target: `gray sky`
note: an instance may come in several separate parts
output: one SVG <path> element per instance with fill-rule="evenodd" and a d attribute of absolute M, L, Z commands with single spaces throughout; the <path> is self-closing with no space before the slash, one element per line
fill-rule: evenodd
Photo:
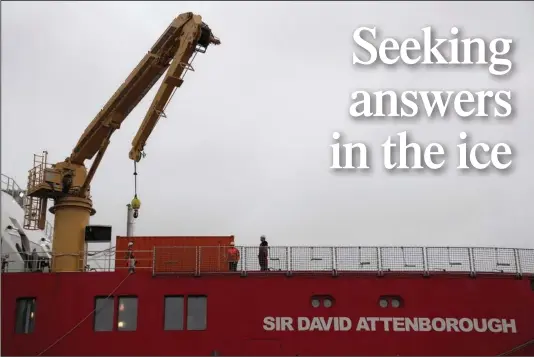
<path fill-rule="evenodd" d="M 136 227 L 136 235 L 236 235 L 238 244 L 257 244 L 260 234 L 266 234 L 271 245 L 492 245 L 534 248 L 531 225 L 534 218 L 533 151 L 531 144 L 534 125 L 529 115 L 534 111 L 533 90 L 534 2 L 496 3 L 286 3 L 76 2 L 2 3 L 2 171 L 24 185 L 33 154 L 47 149 L 52 162 L 66 158 L 88 124 L 177 14 L 191 10 L 201 15 L 224 44 L 196 57 L 194 73 L 189 73 L 148 142 L 146 159 L 138 165 L 141 212 Z M 421 37 L 421 28 L 431 24 L 445 38 L 453 25 L 471 37 L 512 37 L 515 43 L 513 75 L 494 79 L 485 67 L 448 69 L 395 67 L 357 67 L 352 65 L 352 32 L 361 25 L 377 25 L 380 37 Z M 356 90 L 484 90 L 513 90 L 515 119 L 507 121 L 451 118 L 405 122 L 388 120 L 360 121 L 349 118 L 350 93 Z M 401 130 L 409 130 L 413 138 L 422 143 L 438 141 L 453 153 L 461 131 L 466 131 L 477 141 L 514 143 L 515 169 L 508 174 L 458 174 L 453 160 L 443 174 L 388 174 L 381 167 L 380 143 Z M 112 224 L 115 235 L 125 235 L 125 206 L 133 197 L 133 164 L 128 158 L 130 143 L 154 95 L 153 89 L 115 134 L 91 188 L 96 211 L 92 224 Z M 372 174 L 337 174 L 330 171 L 332 131 L 341 131 L 345 140 L 367 142 L 373 153 Z"/>

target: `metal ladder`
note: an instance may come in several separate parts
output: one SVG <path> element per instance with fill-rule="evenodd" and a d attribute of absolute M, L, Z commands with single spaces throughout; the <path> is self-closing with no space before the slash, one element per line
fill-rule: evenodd
<path fill-rule="evenodd" d="M 23 228 L 29 230 L 43 230 L 46 222 L 41 222 L 41 214 L 43 199 L 36 197 L 32 197 L 26 196 L 24 199 L 24 217 Z M 27 185 L 28 191 L 32 188 L 43 182 L 45 169 L 47 164 L 47 153 L 45 150 L 42 155 L 34 154 L 34 165 L 28 175 L 28 183 Z"/>

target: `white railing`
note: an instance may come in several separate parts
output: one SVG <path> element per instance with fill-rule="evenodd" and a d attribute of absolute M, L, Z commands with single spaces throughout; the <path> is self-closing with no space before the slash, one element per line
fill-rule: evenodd
<path fill-rule="evenodd" d="M 352 273 L 373 273 L 384 274 L 394 272 L 406 272 L 421 273 L 427 275 L 439 273 L 464 273 L 472 275 L 483 273 L 522 275 L 534 275 L 534 249 L 494 248 L 430 247 L 352 247 L 345 246 L 332 247 L 269 247 L 267 271 L 290 273 L 327 272 L 335 274 Z M 197 274 L 229 272 L 228 252 L 226 247 L 155 247 L 154 252 L 153 274 L 188 272 L 192 270 Z M 240 255 L 235 271 L 243 273 L 261 271 L 259 248 L 255 247 L 237 247 Z M 191 265 L 194 260 L 194 269 L 183 264 Z M 187 249 L 196 251 L 187 253 Z M 196 259 L 191 260 L 194 254 Z"/>
<path fill-rule="evenodd" d="M 28 198 L 25 195 L 25 190 L 20 187 L 15 181 L 15 180 L 8 176 L 1 173 L 1 191 L 2 191 L 10 195 L 17 204 L 24 210 L 25 208 L 25 203 Z M 44 232 L 47 239 L 51 240 L 53 233 L 53 227 L 50 222 L 46 221 Z"/>
<path fill-rule="evenodd" d="M 414 273 L 426 275 L 449 273 L 450 274 L 467 274 L 473 276 L 480 274 L 501 274 L 518 276 L 529 275 L 534 276 L 534 249 L 494 248 L 430 247 L 349 247 L 345 246 L 333 247 L 269 247 L 266 270 L 262 270 L 258 256 L 259 250 L 257 246 L 238 246 L 239 258 L 234 270 L 230 265 L 228 251 L 230 247 L 219 246 L 215 247 L 156 247 L 152 250 L 134 250 L 135 266 L 136 270 L 150 270 L 154 275 L 163 274 L 190 274 L 197 275 L 215 273 L 235 273 L 243 275 L 254 272 L 295 274 L 310 273 L 326 273 L 336 275 L 352 273 L 368 273 L 382 275 L 390 273 Z M 79 259 L 87 264 L 79 271 L 103 271 L 126 270 L 130 267 L 126 251 L 116 251 L 112 248 L 104 251 L 81 253 Z"/>

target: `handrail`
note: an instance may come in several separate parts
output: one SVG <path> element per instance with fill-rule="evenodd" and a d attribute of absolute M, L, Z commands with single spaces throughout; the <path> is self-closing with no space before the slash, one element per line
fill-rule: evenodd
<path fill-rule="evenodd" d="M 346 246 L 327 247 L 293 246 L 289 247 L 269 247 L 268 271 L 289 273 L 326 272 L 336 275 L 346 273 L 376 273 L 380 275 L 391 273 L 420 273 L 427 275 L 446 273 L 457 273 L 475 276 L 479 274 L 499 274 L 519 276 L 534 275 L 534 249 L 526 249 L 483 247 L 395 247 Z M 225 247 L 197 247 L 196 273 L 201 274 L 228 271 Z M 258 254 L 258 246 L 238 247 L 240 258 L 236 271 L 244 274 L 261 270 Z M 172 264 L 164 265 L 172 256 L 176 257 L 186 247 L 156 247 L 154 251 L 155 261 L 154 274 L 172 272 Z"/>
<path fill-rule="evenodd" d="M 427 275 L 444 274 L 465 274 L 473 277 L 482 274 L 521 276 L 534 276 L 534 249 L 526 249 L 483 247 L 361 247 L 354 246 L 318 247 L 295 246 L 289 247 L 269 247 L 267 271 L 262 271 L 258 255 L 258 246 L 238 246 L 240 257 L 234 270 L 230 269 L 228 247 L 222 246 L 206 247 L 182 246 L 180 247 L 156 247 L 152 250 L 133 250 L 137 269 L 152 271 L 154 275 L 161 274 L 202 274 L 235 272 L 244 275 L 255 272 L 296 274 L 309 273 L 326 273 L 334 275 L 353 273 L 360 273 L 384 275 L 390 273 L 411 273 Z M 129 268 L 127 251 L 116 251 L 112 248 L 104 251 L 79 253 L 79 257 L 84 263 L 79 265 L 86 267 L 85 271 L 111 271 Z M 16 271 L 10 268 L 6 271 Z"/>
<path fill-rule="evenodd" d="M 25 195 L 25 190 L 18 185 L 14 179 L 4 174 L 1 174 L 1 191 L 6 193 L 10 195 L 17 204 L 24 210 L 25 208 L 25 200 L 28 198 Z M 48 221 L 46 221 L 44 232 L 47 239 L 51 240 L 53 233 L 53 225 Z"/>

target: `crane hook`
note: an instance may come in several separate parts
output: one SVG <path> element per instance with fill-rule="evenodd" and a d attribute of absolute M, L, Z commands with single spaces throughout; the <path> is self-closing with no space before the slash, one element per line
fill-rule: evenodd
<path fill-rule="evenodd" d="M 137 196 L 138 195 L 135 195 L 131 202 L 132 209 L 135 211 L 133 212 L 134 218 L 137 218 L 138 216 L 138 210 L 140 209 L 141 203 Z"/>

